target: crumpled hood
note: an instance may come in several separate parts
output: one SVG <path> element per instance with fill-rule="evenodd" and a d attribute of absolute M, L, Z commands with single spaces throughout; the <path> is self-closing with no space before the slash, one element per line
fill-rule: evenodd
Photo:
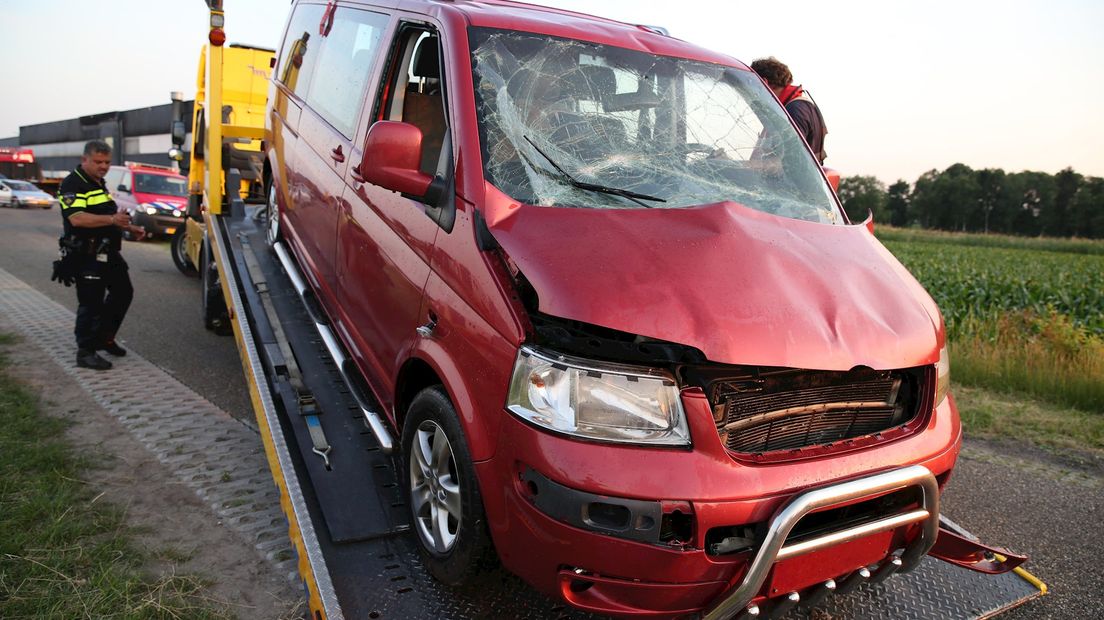
<path fill-rule="evenodd" d="M 860 364 L 877 369 L 912 367 L 936 362 L 942 327 L 937 307 L 921 286 L 874 237 L 866 225 L 834 226 L 778 217 L 728 202 L 683 209 L 611 210 L 521 206 L 488 185 L 486 217 L 490 231 L 536 290 L 541 313 L 696 347 L 712 362 L 846 371 Z"/>

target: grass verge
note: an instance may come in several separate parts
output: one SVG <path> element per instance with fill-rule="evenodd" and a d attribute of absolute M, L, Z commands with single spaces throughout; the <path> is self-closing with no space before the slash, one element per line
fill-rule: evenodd
<path fill-rule="evenodd" d="M 1023 398 L 986 389 L 955 384 L 952 388 L 962 421 L 968 437 L 1005 438 L 1026 441 L 1042 447 L 1061 451 L 1076 450 L 1104 457 L 1104 416 L 1067 407 L 1059 406 L 1035 399 Z"/>
<path fill-rule="evenodd" d="M 1025 310 L 1018 312 L 1009 312 L 990 319 L 968 321 L 963 335 L 951 340 L 952 378 L 956 383 L 990 388 L 1001 392 L 1025 394 L 1058 404 L 1076 408 L 1104 419 L 1104 339 L 1074 324 L 1068 316 L 1052 310 L 1046 313 Z"/>
<path fill-rule="evenodd" d="M 93 464 L 74 453 L 64 437 L 66 422 L 42 415 L 35 397 L 5 372 L 9 363 L 4 348 L 13 343 L 13 337 L 0 334 L 0 618 L 198 618 L 233 618 L 225 606 L 204 597 L 205 582 L 193 577 L 172 575 L 152 578 L 142 569 L 153 551 L 138 549 L 132 541 L 121 510 L 102 501 L 80 479 L 80 472 Z"/>

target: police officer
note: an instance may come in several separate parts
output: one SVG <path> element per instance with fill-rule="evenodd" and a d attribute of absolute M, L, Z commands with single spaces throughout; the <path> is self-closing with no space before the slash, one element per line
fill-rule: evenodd
<path fill-rule="evenodd" d="M 78 300 L 75 333 L 78 348 L 76 366 L 98 370 L 109 370 L 113 364 L 96 353 L 100 349 L 118 357 L 127 352 L 115 342 L 115 336 L 131 303 L 133 292 L 126 263 L 120 254 L 123 229 L 129 230 L 138 240 L 145 236 L 145 230 L 131 225 L 128 213 L 118 211 L 102 180 L 111 166 L 111 147 L 103 141 L 93 140 L 86 143 L 80 165 L 62 181 L 58 193 L 64 224 L 64 241 L 74 251 L 74 270 Z"/>

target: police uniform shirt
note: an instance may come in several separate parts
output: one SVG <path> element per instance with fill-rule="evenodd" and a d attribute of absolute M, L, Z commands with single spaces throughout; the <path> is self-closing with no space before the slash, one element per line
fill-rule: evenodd
<path fill-rule="evenodd" d="M 90 228 L 73 226 L 68 219 L 75 213 L 85 212 L 100 215 L 112 215 L 116 213 L 117 207 L 107 190 L 104 181 L 95 179 L 78 167 L 63 180 L 58 191 L 58 196 L 64 221 L 65 236 L 73 235 L 83 239 L 108 239 L 110 251 L 117 252 L 121 250 L 122 231 L 113 224 Z"/>

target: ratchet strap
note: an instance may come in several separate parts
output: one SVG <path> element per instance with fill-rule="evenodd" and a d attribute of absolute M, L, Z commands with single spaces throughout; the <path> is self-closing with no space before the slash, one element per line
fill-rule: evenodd
<path fill-rule="evenodd" d="M 250 242 L 244 234 L 239 237 L 243 248 L 243 257 L 251 280 L 262 302 L 263 308 L 272 329 L 284 363 L 285 378 L 296 393 L 298 408 L 298 414 L 304 419 L 313 444 L 313 452 L 323 459 L 326 469 L 330 469 L 329 453 L 333 450 L 326 437 L 319 418 L 322 412 L 310 390 L 306 387 L 300 370 L 280 324 L 279 319 L 272 304 L 266 279 L 250 247 Z"/>

